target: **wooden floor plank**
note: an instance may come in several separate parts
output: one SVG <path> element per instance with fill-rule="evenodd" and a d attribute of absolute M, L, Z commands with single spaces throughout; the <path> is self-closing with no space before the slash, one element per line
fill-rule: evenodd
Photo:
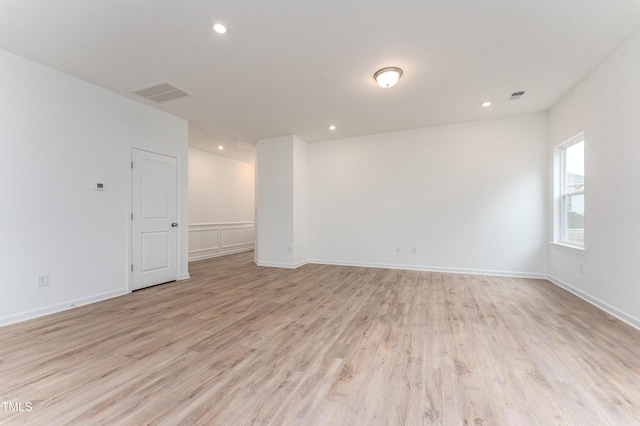
<path fill-rule="evenodd" d="M 453 425 L 464 424 L 545 425 L 640 424 L 640 332 L 544 280 L 307 264 L 295 270 L 256 267 L 251 252 L 190 263 L 191 279 L 146 289 L 132 294 L 29 321 L 0 328 L 0 402 L 31 404 L 31 411 L 14 411 L 0 406 L 0 424 L 172 424 Z"/>

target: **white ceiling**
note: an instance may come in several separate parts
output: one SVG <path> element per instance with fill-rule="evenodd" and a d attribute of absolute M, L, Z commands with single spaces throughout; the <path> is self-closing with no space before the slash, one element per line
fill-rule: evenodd
<path fill-rule="evenodd" d="M 76 0 L 0 0 L 0 44 L 1 48 L 189 120 L 191 145 L 216 152 L 219 144 L 225 145 L 225 154 L 251 162 L 252 155 L 245 145 L 264 138 L 296 134 L 309 142 L 547 110 L 640 27 L 640 0 L 267 0 L 120 0 L 98 1 Z M 158 105 L 129 92 L 164 79 L 194 94 L 194 96 Z M 378 89 L 371 75 L 384 66 L 400 66 L 405 72 L 396 88 Z M 229 27 L 226 36 L 211 31 L 213 22 L 223 22 Z M 525 97 L 516 101 L 506 100 L 512 91 L 526 90 Z M 488 98 L 495 102 L 489 109 L 479 105 Z M 338 127 L 330 132 L 330 123 Z"/>

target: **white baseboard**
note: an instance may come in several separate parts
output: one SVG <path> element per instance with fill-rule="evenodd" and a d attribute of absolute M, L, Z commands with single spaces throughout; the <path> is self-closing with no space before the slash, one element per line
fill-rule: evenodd
<path fill-rule="evenodd" d="M 484 270 L 476 269 L 454 268 L 426 266 L 420 265 L 403 265 L 378 263 L 360 262 L 340 261 L 330 260 L 310 259 L 307 263 L 332 265 L 366 267 L 374 268 L 406 270 L 448 273 L 461 274 L 476 275 L 499 276 L 521 278 L 543 279 L 547 279 L 547 274 L 543 273 L 506 271 Z"/>
<path fill-rule="evenodd" d="M 254 258 L 254 262 L 257 266 L 266 267 L 273 267 L 289 269 L 295 269 L 304 265 L 311 262 L 306 261 L 302 261 L 294 264 L 283 263 L 271 262 L 262 262 L 256 261 L 258 260 Z"/>
<path fill-rule="evenodd" d="M 203 260 L 233 254 L 250 251 L 254 250 L 253 244 L 251 246 L 238 249 L 234 250 L 227 250 L 203 255 L 195 256 L 191 256 L 188 260 L 189 262 Z"/>
<path fill-rule="evenodd" d="M 311 259 L 293 264 L 289 264 L 270 262 L 260 262 L 254 258 L 254 263 L 259 266 L 295 269 L 306 264 L 320 264 L 342 266 L 348 266 L 374 268 L 434 272 L 475 275 L 499 276 L 519 278 L 547 279 L 547 274 L 543 273 L 523 272 L 506 271 L 484 270 L 457 268 L 449 268 L 415 265 L 405 265 L 378 263 L 342 261 L 331 260 Z"/>
<path fill-rule="evenodd" d="M 0 318 L 0 326 L 4 326 L 36 318 L 81 306 L 121 296 L 130 293 L 127 289 L 123 289 L 96 295 L 90 297 L 72 300 L 62 303 L 21 313 Z"/>
<path fill-rule="evenodd" d="M 549 275 L 548 274 L 547 279 L 554 284 L 566 290 L 589 303 L 607 313 L 637 329 L 640 330 L 640 320 L 612 306 L 565 282 L 553 276 Z"/>
<path fill-rule="evenodd" d="M 185 280 L 190 278 L 190 274 L 188 272 L 186 273 L 181 274 L 179 278 L 178 277 L 178 281 Z"/>

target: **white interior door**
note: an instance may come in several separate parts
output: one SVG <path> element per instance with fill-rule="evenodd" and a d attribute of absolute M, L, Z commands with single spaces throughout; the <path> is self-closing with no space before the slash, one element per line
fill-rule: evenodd
<path fill-rule="evenodd" d="M 132 154 L 132 284 L 133 290 L 175 280 L 177 279 L 177 236 L 178 232 L 177 213 L 177 185 L 176 158 L 155 153 L 133 149 Z"/>

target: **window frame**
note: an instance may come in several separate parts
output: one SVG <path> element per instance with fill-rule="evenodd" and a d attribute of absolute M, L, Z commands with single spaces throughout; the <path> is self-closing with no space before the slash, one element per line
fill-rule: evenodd
<path fill-rule="evenodd" d="M 558 226 L 558 230 L 556 233 L 556 243 L 572 247 L 581 250 L 585 250 L 585 228 L 583 228 L 583 241 L 582 243 L 568 239 L 567 219 L 568 215 L 566 210 L 567 200 L 571 197 L 578 195 L 585 197 L 585 184 L 580 191 L 567 192 L 567 150 L 571 147 L 581 142 L 584 143 L 585 158 L 586 156 L 586 142 L 584 132 L 581 132 L 559 145 L 557 147 L 559 162 L 558 170 L 559 174 L 557 181 L 558 182 L 557 213 L 557 217 L 556 222 Z M 586 180 L 586 172 L 585 174 L 585 182 Z"/>

